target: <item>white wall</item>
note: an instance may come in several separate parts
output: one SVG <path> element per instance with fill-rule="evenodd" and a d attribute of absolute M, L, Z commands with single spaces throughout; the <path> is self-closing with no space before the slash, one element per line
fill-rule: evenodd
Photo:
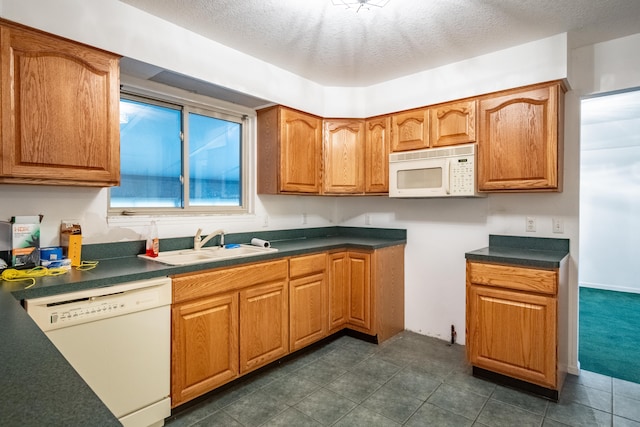
<path fill-rule="evenodd" d="M 451 324 L 455 325 L 460 343 L 464 343 L 464 252 L 486 246 L 489 233 L 571 238 L 570 287 L 568 314 L 573 323 L 568 335 L 570 351 L 568 363 L 570 371 L 577 371 L 577 297 L 579 142 L 579 95 L 626 85 L 640 85 L 637 51 L 640 46 L 640 36 L 584 48 L 568 56 L 566 36 L 561 35 L 366 88 L 326 88 L 234 51 L 143 13 L 116 0 L 4 0 L 0 5 L 2 17 L 129 56 L 152 64 L 324 116 L 367 116 L 537 82 L 567 77 L 575 89 L 566 96 L 564 192 L 559 194 L 491 195 L 485 199 L 453 200 L 392 200 L 382 197 L 347 198 L 287 196 L 260 196 L 255 199 L 255 214 L 243 217 L 210 216 L 185 219 L 159 218 L 160 238 L 192 235 L 198 226 L 211 229 L 223 226 L 228 232 L 331 225 L 335 224 L 364 226 L 367 217 L 374 227 L 406 228 L 409 232 L 406 256 L 406 328 L 448 340 Z M 45 214 L 42 232 L 43 244 L 57 243 L 57 228 L 60 219 L 80 218 L 87 243 L 137 239 L 145 232 L 148 218 L 106 219 L 106 190 L 27 186 L 0 186 L 0 218 L 37 213 Z M 551 234 L 551 219 L 555 217 L 563 218 L 565 231 L 562 235 Z M 537 233 L 525 233 L 525 216 L 537 217 Z M 209 62 L 208 57 L 223 57 L 224 61 Z M 307 213 L 307 224 L 302 224 L 303 213 Z"/>

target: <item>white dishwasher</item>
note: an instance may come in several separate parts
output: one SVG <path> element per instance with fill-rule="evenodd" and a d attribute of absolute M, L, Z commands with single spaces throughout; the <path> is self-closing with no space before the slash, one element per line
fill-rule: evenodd
<path fill-rule="evenodd" d="M 119 284 L 107 287 L 26 300 L 24 308 L 68 361 L 125 427 L 163 426 L 165 417 L 170 416 L 170 323 L 171 279 L 165 277 Z"/>

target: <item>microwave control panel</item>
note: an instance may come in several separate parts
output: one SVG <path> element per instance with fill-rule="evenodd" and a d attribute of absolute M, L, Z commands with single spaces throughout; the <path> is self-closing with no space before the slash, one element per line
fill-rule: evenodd
<path fill-rule="evenodd" d="M 475 172 L 472 158 L 464 157 L 466 158 L 457 158 L 451 160 L 450 169 L 450 176 L 451 180 L 450 185 L 450 191 L 451 195 L 474 195 L 475 191 Z"/>

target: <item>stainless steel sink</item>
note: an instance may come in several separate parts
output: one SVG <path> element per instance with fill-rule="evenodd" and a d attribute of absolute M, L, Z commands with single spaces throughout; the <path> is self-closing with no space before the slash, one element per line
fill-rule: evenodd
<path fill-rule="evenodd" d="M 233 247 L 208 247 L 197 250 L 193 249 L 188 249 L 160 252 L 157 257 L 150 257 L 142 254 L 138 255 L 141 258 L 170 265 L 186 265 L 211 262 L 229 259 L 255 256 L 278 251 L 274 248 L 266 248 L 244 244 L 239 245 L 233 245 Z"/>

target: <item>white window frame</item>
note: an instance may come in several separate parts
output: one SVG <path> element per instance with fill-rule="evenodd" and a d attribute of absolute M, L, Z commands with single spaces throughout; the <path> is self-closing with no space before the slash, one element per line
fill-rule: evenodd
<path fill-rule="evenodd" d="M 200 114 L 241 124 L 240 166 L 241 170 L 241 206 L 186 206 L 179 208 L 112 208 L 110 201 L 110 190 L 107 203 L 108 221 L 114 223 L 138 223 L 132 217 L 146 218 L 151 217 L 184 217 L 210 215 L 253 216 L 254 198 L 254 174 L 252 166 L 252 143 L 255 133 L 254 129 L 256 121 L 254 110 L 209 97 L 191 93 L 179 89 L 147 81 L 142 83 L 126 84 L 121 85 L 121 97 L 162 106 L 177 107 L 182 110 L 183 130 L 183 141 L 182 145 L 183 159 L 182 183 L 183 187 L 183 194 L 189 195 L 188 127 L 185 123 L 189 113 Z"/>

